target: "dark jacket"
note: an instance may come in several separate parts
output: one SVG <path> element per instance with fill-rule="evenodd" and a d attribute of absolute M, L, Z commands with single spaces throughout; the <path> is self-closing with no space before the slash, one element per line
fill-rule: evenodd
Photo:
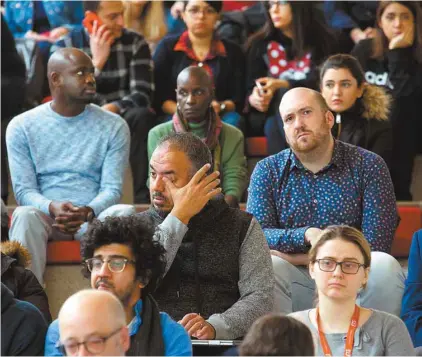
<path fill-rule="evenodd" d="M 401 317 L 407 327 L 415 347 L 419 347 L 422 346 L 422 230 L 419 230 L 414 234 L 409 254 L 408 265 L 408 276 L 405 285 L 404 296 L 403 294 Z"/>
<path fill-rule="evenodd" d="M 19 243 L 10 241 L 1 243 L 0 249 L 1 251 L 1 280 L 12 292 L 17 299 L 29 302 L 38 308 L 43 314 L 47 322 L 52 322 L 47 295 L 35 276 L 27 267 L 28 267 L 30 260 L 30 255 L 26 248 Z"/>
<path fill-rule="evenodd" d="M 226 51 L 226 56 L 218 56 L 205 62 L 212 68 L 214 80 L 215 97 L 217 101 L 232 100 L 236 106 L 236 111 L 241 112 L 244 104 L 244 71 L 245 61 L 243 53 L 240 47 L 236 44 L 221 38 Z M 153 57 L 154 64 L 155 96 L 155 103 L 154 107 L 157 113 L 162 113 L 162 104 L 167 100 L 171 100 L 176 101 L 176 95 L 175 90 L 177 86 L 177 75 L 185 68 L 195 64 L 194 60 L 190 58 L 182 51 L 175 51 L 173 50 L 181 35 L 174 35 L 165 38 L 159 43 Z"/>
<path fill-rule="evenodd" d="M 247 91 L 246 95 L 249 96 L 255 86 L 256 79 L 263 77 L 273 77 L 270 72 L 268 55 L 267 54 L 267 47 L 272 40 L 283 46 L 288 61 L 297 60 L 298 63 L 302 59 L 294 59 L 292 53 L 293 44 L 291 39 L 285 36 L 281 33 L 277 33 L 265 39 L 257 39 L 250 43 L 247 53 L 246 60 L 246 85 Z M 286 78 L 291 87 L 305 87 L 315 89 L 317 89 L 318 79 L 319 72 L 317 66 L 322 63 L 327 56 L 334 52 L 334 48 L 337 48 L 337 44 L 334 44 L 329 52 L 325 53 L 322 49 L 317 47 L 310 50 L 311 58 L 311 64 L 309 71 L 301 70 L 295 71 L 301 74 L 295 73 L 291 75 L 292 78 Z"/>
<path fill-rule="evenodd" d="M 344 142 L 358 146 L 373 152 L 381 156 L 389 168 L 391 163 L 392 149 L 392 131 L 388 116 L 391 103 L 391 98 L 382 88 L 370 85 L 365 88 L 364 93 L 362 98 L 358 99 L 354 106 L 348 110 L 340 114 L 341 123 L 337 123 L 338 118 L 335 112 L 336 121 L 332 129 L 332 133 L 335 138 Z"/>
<path fill-rule="evenodd" d="M 15 299 L 12 292 L 2 283 L 1 286 L 1 356 L 42 356 L 44 349 L 44 342 L 48 325 L 41 313 L 35 306 L 27 302 Z"/>
<path fill-rule="evenodd" d="M 410 189 L 414 159 L 418 151 L 422 148 L 421 141 L 419 137 L 422 130 L 422 123 L 420 111 L 420 103 L 422 96 L 422 64 L 418 63 L 414 56 L 412 47 L 387 50 L 382 58 L 371 58 L 372 54 L 373 39 L 359 41 L 352 53 L 360 62 L 365 72 L 366 81 L 371 84 L 384 87 L 392 95 L 393 103 L 389 117 L 392 125 L 393 137 L 393 149 L 391 169 L 391 174 L 394 185 L 397 200 L 412 200 Z"/>

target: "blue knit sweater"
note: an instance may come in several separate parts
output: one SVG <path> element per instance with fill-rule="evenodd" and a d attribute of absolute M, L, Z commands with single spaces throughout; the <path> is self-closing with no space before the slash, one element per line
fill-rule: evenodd
<path fill-rule="evenodd" d="M 51 201 L 69 201 L 78 206 L 90 205 L 96 216 L 107 208 L 119 202 L 121 196 L 125 170 L 127 166 L 130 141 L 129 129 L 125 121 L 117 115 L 106 111 L 93 104 L 87 105 L 82 113 L 74 117 L 63 117 L 52 110 L 49 102 L 13 118 L 7 129 L 6 139 L 12 183 L 16 199 L 19 205 L 32 206 L 48 214 Z"/>

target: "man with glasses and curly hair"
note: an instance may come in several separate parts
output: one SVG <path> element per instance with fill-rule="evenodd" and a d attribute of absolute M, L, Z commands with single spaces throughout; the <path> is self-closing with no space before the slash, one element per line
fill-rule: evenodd
<path fill-rule="evenodd" d="M 178 324 L 166 314 L 159 311 L 156 303 L 149 293 L 153 291 L 164 272 L 166 261 L 164 248 L 154 237 L 154 228 L 141 218 L 127 217 L 109 217 L 103 222 L 95 220 L 91 225 L 82 244 L 82 257 L 85 264 L 84 275 L 90 278 L 92 288 L 110 292 L 118 298 L 124 307 L 130 338 L 130 347 L 126 354 L 131 355 L 179 356 L 192 354 L 190 338 L 182 326 Z M 45 348 L 45 355 L 62 355 L 60 345 L 67 342 L 62 340 L 57 319 L 50 326 L 47 334 Z M 81 343 L 86 341 L 78 340 L 80 350 Z"/>

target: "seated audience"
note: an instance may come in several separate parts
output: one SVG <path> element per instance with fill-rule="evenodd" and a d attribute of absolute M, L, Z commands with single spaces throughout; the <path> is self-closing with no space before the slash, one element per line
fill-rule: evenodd
<path fill-rule="evenodd" d="M 152 206 L 149 210 L 139 214 L 140 217 L 148 217 L 156 227 L 161 223 L 168 223 L 172 232 L 160 239 L 166 249 L 169 270 L 154 295 L 160 307 L 183 325 L 190 335 L 200 340 L 211 339 L 235 339 L 243 337 L 255 319 L 271 310 L 273 305 L 273 291 L 274 283 L 270 255 L 262 230 L 253 216 L 241 210 L 230 208 L 220 193 L 222 188 L 216 188 L 219 182 L 217 172 L 205 175 L 211 169 L 212 156 L 206 144 L 195 135 L 190 133 L 172 133 L 160 139 L 150 161 L 150 187 Z"/>
<path fill-rule="evenodd" d="M 0 244 L 1 258 L 1 280 L 13 294 L 16 299 L 29 302 L 39 309 L 47 322 L 51 322 L 51 314 L 50 314 L 48 298 L 43 288 L 38 281 L 33 272 L 27 269 L 30 263 L 31 257 L 27 249 L 18 242 L 4 242 Z"/>
<path fill-rule="evenodd" d="M 82 245 L 82 257 L 85 264 L 84 275 L 90 279 L 92 289 L 104 290 L 113 293 L 121 302 L 125 310 L 126 321 L 131 341 L 127 356 L 187 356 L 192 354 L 190 338 L 181 325 L 177 324 L 167 313 L 159 312 L 157 304 L 150 294 L 156 287 L 164 271 L 166 263 L 165 252 L 159 241 L 153 238 L 154 230 L 145 219 L 133 216 L 128 217 L 109 217 L 103 222 L 95 219 L 90 226 Z M 56 344 L 59 340 L 64 342 L 59 331 L 60 321 L 55 320 L 50 326 L 46 337 L 45 352 L 46 356 L 55 355 L 62 355 Z M 162 237 L 170 238 L 162 232 Z"/>
<path fill-rule="evenodd" d="M 405 279 L 400 264 L 389 254 L 398 220 L 396 202 L 390 176 L 385 162 L 378 155 L 360 148 L 334 139 L 330 132 L 335 120 L 320 92 L 305 88 L 295 88 L 285 94 L 280 105 L 280 113 L 290 148 L 259 162 L 252 173 L 247 206 L 247 211 L 253 214 L 261 225 L 271 250 L 276 281 L 275 298 L 275 309 L 285 314 L 312 307 L 315 284 L 309 275 L 307 251 L 314 244 L 322 229 L 333 224 L 346 224 L 362 230 L 371 245 L 373 265 L 367 289 L 361 292 L 359 299 L 362 306 L 373 308 L 399 315 Z M 385 276 L 389 276 L 389 283 L 385 284 Z"/>
<path fill-rule="evenodd" d="M 191 66 L 183 70 L 178 76 L 176 93 L 177 99 L 177 111 L 172 121 L 157 126 L 150 131 L 148 138 L 148 155 L 150 159 L 160 139 L 171 132 L 192 132 L 203 140 L 212 153 L 213 157 L 214 170 L 220 171 L 223 192 L 226 202 L 232 207 L 237 207 L 246 186 L 247 176 L 246 159 L 244 153 L 244 141 L 243 134 L 236 128 L 228 124 L 221 122 L 220 118 L 211 105 L 213 95 L 212 80 L 203 68 Z"/>
<path fill-rule="evenodd" d="M 410 191 L 414 159 L 418 151 L 422 152 L 422 147 L 419 134 L 422 130 L 422 120 L 420 120 L 420 112 L 419 103 L 422 96 L 422 12 L 418 2 L 404 1 L 380 1 L 377 13 L 377 25 L 379 29 L 375 38 L 363 40 L 357 44 L 352 53 L 360 62 L 365 72 L 366 82 L 385 87 L 391 94 L 393 98 L 393 104 L 390 116 L 393 133 L 393 151 L 391 173 L 397 200 L 413 200 Z"/>
<path fill-rule="evenodd" d="M 118 298 L 109 292 L 96 290 L 82 290 L 68 298 L 61 308 L 58 317 L 58 322 L 60 334 L 60 340 L 58 344 L 59 349 L 63 355 L 72 356 L 80 355 L 111 356 L 124 356 L 130 345 L 130 339 L 128 329 L 126 325 L 126 316 L 124 308 Z"/>
<path fill-rule="evenodd" d="M 134 31 L 143 36 L 150 46 L 151 53 L 154 53 L 156 46 L 161 39 L 169 33 L 178 33 L 184 31 L 184 25 L 182 19 L 174 19 L 170 13 L 170 10 L 166 5 L 165 1 L 161 0 L 150 1 L 140 0 L 125 0 L 124 3 L 125 7 L 124 14 L 125 27 Z"/>
<path fill-rule="evenodd" d="M 35 1 L 4 1 L 4 14 L 8 25 L 12 33 L 15 38 L 25 38 L 32 39 L 38 42 L 54 42 L 81 23 L 83 18 L 83 8 L 82 1 L 54 1 L 39 0 Z"/>
<path fill-rule="evenodd" d="M 182 14 L 188 30 L 179 35 L 168 36 L 160 42 L 154 55 L 154 77 L 156 85 L 155 107 L 157 112 L 169 116 L 173 116 L 177 109 L 175 88 L 177 84 L 177 76 L 184 68 L 194 65 L 206 69 L 213 79 L 215 91 L 215 96 L 212 105 L 216 113 L 220 115 L 223 121 L 244 130 L 244 120 L 239 113 L 243 111 L 244 101 L 244 56 L 240 47 L 236 44 L 217 37 L 214 29 L 218 20 L 222 5 L 222 1 L 203 1 L 194 0 L 186 2 Z"/>
<path fill-rule="evenodd" d="M 151 55 L 148 45 L 142 36 L 124 28 L 123 17 L 124 7 L 122 1 L 84 1 L 84 9 L 97 15 L 99 20 L 93 24 L 92 34 L 86 27 L 80 27 L 72 31 L 65 37 L 56 43 L 52 50 L 62 47 L 74 47 L 82 50 L 91 57 L 95 68 L 95 77 L 97 85 L 97 101 L 104 109 L 122 116 L 128 124 L 131 132 L 130 161 L 132 171 L 134 198 L 135 203 L 148 203 L 149 199 L 146 184 L 148 174 L 146 141 L 149 129 L 155 125 L 155 116 L 151 109 L 151 98 L 154 90 Z"/>
<path fill-rule="evenodd" d="M 283 94 L 290 88 L 302 86 L 317 89 L 318 75 L 317 67 L 329 54 L 333 53 L 335 39 L 321 18 L 317 16 L 317 11 L 312 4 L 302 1 L 284 1 L 272 0 L 265 2 L 267 20 L 263 28 L 250 38 L 247 44 L 247 72 L 246 76 L 247 100 L 249 107 L 249 114 L 247 123 L 249 136 L 259 136 L 264 134 L 264 125 L 270 153 L 275 153 L 286 147 L 282 128 L 277 122 L 277 107 Z"/>
<path fill-rule="evenodd" d="M 23 111 L 23 106 L 25 102 L 26 78 L 26 72 L 25 63 L 17 51 L 15 41 L 9 28 L 2 14 L 1 17 L 1 101 L 3 104 L 1 107 L 1 193 L 1 198 L 7 205 L 9 190 L 9 183 L 7 167 L 7 153 L 5 141 L 5 134 L 7 126 L 12 118 Z"/>
<path fill-rule="evenodd" d="M 348 49 L 351 50 L 354 44 L 356 44 L 364 39 L 372 38 L 375 34 L 376 11 L 378 6 L 379 1 L 324 1 L 323 8 L 325 17 L 327 22 L 331 28 L 338 29 L 344 32 L 347 37 L 343 38 L 348 40 Z"/>
<path fill-rule="evenodd" d="M 255 321 L 242 342 L 239 348 L 239 356 L 314 356 L 314 345 L 312 335 L 308 327 L 301 322 L 291 317 L 275 314 L 270 314 L 262 317 Z"/>
<path fill-rule="evenodd" d="M 408 274 L 405 286 L 402 304 L 401 317 L 407 327 L 415 347 L 422 347 L 422 265 L 422 230 L 419 230 L 414 234 L 409 252 L 408 265 Z"/>
<path fill-rule="evenodd" d="M 392 154 L 392 131 L 388 116 L 391 98 L 386 93 L 383 88 L 366 83 L 363 71 L 358 61 L 352 56 L 344 54 L 339 54 L 330 57 L 323 64 L 320 71 L 320 90 L 329 108 L 335 116 L 335 122 L 332 128 L 332 135 L 338 140 L 358 146 L 373 152 L 381 156 L 389 167 Z"/>
<path fill-rule="evenodd" d="M 47 323 L 39 310 L 35 306 L 28 302 L 15 299 L 12 293 L 2 281 L 1 286 L 1 356 L 43 356 L 43 349 L 44 341 L 47 329 Z"/>
<path fill-rule="evenodd" d="M 66 34 L 81 23 L 83 18 L 83 8 L 82 1 L 55 1 L 37 0 L 35 1 L 4 1 L 4 12 L 6 21 L 12 33 L 15 38 L 24 38 L 36 41 L 42 53 L 44 65 L 46 65 L 48 60 L 51 44 Z M 47 95 L 47 91 L 43 88 L 43 92 Z"/>
<path fill-rule="evenodd" d="M 353 356 L 409 356 L 414 355 L 414 349 L 408 332 L 403 322 L 397 317 L 382 311 L 364 308 L 357 305 L 357 297 L 360 290 L 365 289 L 369 281 L 371 262 L 371 247 L 361 232 L 354 228 L 347 226 L 329 226 L 317 237 L 314 244 L 309 253 L 309 274 L 315 282 L 317 290 L 317 304 L 316 308 L 291 314 L 291 316 L 299 320 L 309 327 L 313 335 L 317 349 L 316 356 Z M 382 295 L 384 299 L 389 297 Z"/>
<path fill-rule="evenodd" d="M 95 95 L 94 67 L 90 58 L 80 50 L 71 48 L 57 50 L 50 58 L 48 68 L 48 77 L 53 100 L 21 114 L 13 119 L 7 128 L 6 137 L 11 177 L 16 200 L 19 205 L 13 213 L 10 234 L 10 240 L 21 242 L 29 251 L 32 257 L 31 268 L 40 283 L 44 283 L 43 276 L 46 262 L 47 240 L 52 239 L 80 239 L 86 229 L 87 223 L 94 217 L 101 219 L 111 215 L 128 215 L 136 212 L 132 206 L 118 204 L 122 194 L 122 188 L 130 144 L 129 130 L 126 123 L 118 116 L 90 103 Z"/>

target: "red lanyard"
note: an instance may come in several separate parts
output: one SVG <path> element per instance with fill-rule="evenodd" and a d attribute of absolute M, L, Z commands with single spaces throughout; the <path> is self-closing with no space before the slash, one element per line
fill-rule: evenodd
<path fill-rule="evenodd" d="M 347 335 L 345 346 L 344 356 L 351 357 L 354 343 L 354 335 L 356 330 L 358 326 L 359 317 L 360 313 L 360 308 L 355 304 L 355 309 L 352 317 L 350 322 L 350 326 Z M 319 312 L 319 307 L 316 310 L 316 319 L 318 330 L 321 345 L 323 352 L 325 356 L 332 356 L 331 350 L 329 346 L 324 333 L 321 327 Z"/>

